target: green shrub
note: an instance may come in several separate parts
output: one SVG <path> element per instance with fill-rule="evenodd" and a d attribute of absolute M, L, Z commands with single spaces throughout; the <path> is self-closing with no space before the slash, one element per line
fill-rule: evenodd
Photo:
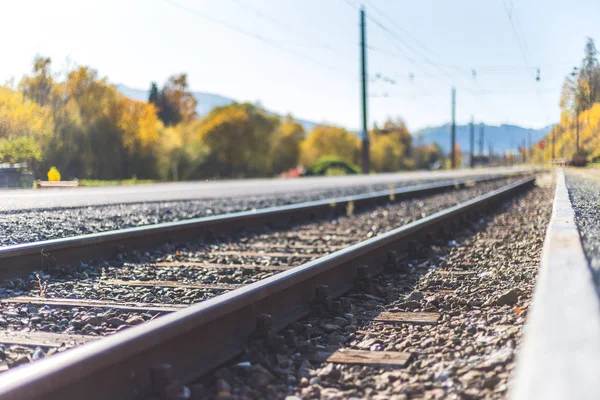
<path fill-rule="evenodd" d="M 313 164 L 308 167 L 305 174 L 307 176 L 319 176 L 344 175 L 357 174 L 361 172 L 360 168 L 357 166 L 338 157 L 332 156 L 324 156 L 320 158 Z"/>

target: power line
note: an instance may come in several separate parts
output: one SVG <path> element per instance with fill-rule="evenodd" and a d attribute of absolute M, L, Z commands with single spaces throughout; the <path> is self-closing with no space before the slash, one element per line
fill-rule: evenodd
<path fill-rule="evenodd" d="M 393 19 L 387 14 L 367 0 L 369 7 L 382 17 L 386 19 L 395 27 L 402 32 L 411 39 L 412 39 L 415 44 L 422 49 L 437 58 L 441 60 L 443 58 L 430 49 L 421 42 L 402 27 Z M 462 68 L 450 65 L 446 65 L 450 68 L 462 69 Z"/>
<path fill-rule="evenodd" d="M 517 40 L 518 45 L 525 62 L 525 63 L 529 69 L 530 67 L 527 54 L 527 50 L 524 38 L 525 37 L 521 38 L 521 37 L 515 23 L 513 19 L 513 15 L 515 15 L 514 10 L 514 5 L 509 8 L 506 0 L 502 0 L 504 7 L 510 23 L 513 31 Z"/>
<path fill-rule="evenodd" d="M 336 68 L 309 57 L 303 54 L 287 48 L 272 39 L 264 37 L 255 33 L 232 25 L 226 22 L 211 16 L 205 13 L 172 0 L 162 0 L 171 5 L 215 24 L 222 26 L 245 36 L 258 40 L 280 50 L 288 53 L 324 68 L 345 75 L 347 75 L 343 72 Z"/>
<path fill-rule="evenodd" d="M 410 57 L 408 57 L 402 49 L 398 45 L 398 43 L 406 48 L 425 61 L 425 64 L 435 69 L 445 76 L 454 84 L 454 77 L 466 78 L 467 72 L 457 74 L 453 76 L 443 68 L 451 68 L 456 69 L 456 66 L 438 63 L 431 60 L 428 56 L 424 54 L 409 43 L 398 33 L 389 28 L 380 21 L 372 16 L 367 17 L 372 21 L 389 36 L 396 40 L 393 43 L 396 48 L 404 55 L 407 60 L 417 68 L 420 68 L 416 61 Z M 423 73 L 429 77 L 433 77 L 431 74 L 422 69 L 418 69 Z M 428 50 L 424 45 L 419 42 L 420 46 Z M 380 14 L 385 15 L 382 11 L 379 11 Z M 344 0 L 349 4 L 350 4 L 348 0 Z M 408 35 L 415 39 L 409 33 Z"/>
<path fill-rule="evenodd" d="M 527 61 L 527 67 L 484 66 L 476 67 L 457 66 L 457 65 L 434 61 L 417 49 L 416 46 L 442 60 L 442 57 L 429 48 L 404 29 L 393 19 L 387 14 L 379 8 L 374 5 L 371 1 L 367 0 L 367 5 L 378 14 L 390 21 L 393 25 L 411 39 L 416 45 L 411 45 L 402 36 L 385 25 L 379 20 L 370 15 L 367 17 L 387 34 L 393 38 L 395 47 L 400 51 L 397 53 L 370 45 L 368 49 L 388 56 L 406 60 L 421 71 L 421 65 L 427 65 L 435 68 L 447 78 L 465 78 L 473 73 L 471 71 L 483 72 L 487 74 L 512 75 L 530 74 L 536 72 L 537 68 L 531 67 Z M 515 24 L 514 29 L 520 30 L 520 25 L 515 12 L 506 4 L 504 4 L 510 16 L 515 18 Z M 399 47 L 397 43 L 400 43 L 406 49 L 425 61 L 424 63 L 420 63 L 417 59 L 407 54 L 404 50 Z M 520 43 L 519 45 L 524 51 L 528 51 L 521 32 L 520 37 L 516 30 L 515 33 Z M 352 8 L 358 10 L 358 6 L 350 0 L 343 1 Z M 444 69 L 451 69 L 462 72 L 454 73 L 450 72 Z M 560 64 L 555 64 L 545 68 L 556 67 Z M 560 65 L 569 65 L 572 63 L 561 63 Z M 430 73 L 426 75 L 433 77 Z"/>
<path fill-rule="evenodd" d="M 285 23 L 253 6 L 244 2 L 241 0 L 230 0 L 253 13 L 260 18 L 280 27 L 282 29 L 296 35 L 302 36 L 307 39 L 311 42 L 316 42 L 320 44 L 322 48 L 333 51 L 337 51 L 333 47 L 326 43 L 309 37 L 309 35 L 303 32 L 296 31 L 290 28 L 289 24 Z"/>
<path fill-rule="evenodd" d="M 367 18 L 373 22 L 385 32 L 389 35 L 391 35 L 396 39 L 393 43 L 394 47 L 404 56 L 399 56 L 405 59 L 415 66 L 416 68 L 420 68 L 415 61 L 415 60 L 407 56 L 402 48 L 397 44 L 400 43 L 407 48 L 411 47 L 405 43 L 404 43 L 403 39 L 396 34 L 376 19 L 370 15 L 367 15 Z M 344 0 L 344 2 L 352 8 L 356 10 L 360 9 L 358 6 L 349 0 Z M 424 72 L 426 76 L 431 76 L 431 74 Z"/>
<path fill-rule="evenodd" d="M 519 23 L 517 15 L 514 9 L 514 4 L 511 0 L 511 6 L 510 8 L 506 0 L 502 0 L 506 13 L 511 24 L 512 29 L 518 42 L 519 48 L 524 59 L 525 63 L 528 68 L 531 68 L 529 61 L 528 53 L 528 49 L 524 35 Z M 541 109 L 546 118 L 546 121 L 549 122 L 550 120 L 545 108 L 543 99 L 541 94 L 538 88 L 534 85 Z"/>

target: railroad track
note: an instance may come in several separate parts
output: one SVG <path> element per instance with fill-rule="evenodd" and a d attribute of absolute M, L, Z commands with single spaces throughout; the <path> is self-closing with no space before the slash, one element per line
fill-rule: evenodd
<path fill-rule="evenodd" d="M 344 305 L 333 300 L 358 284 L 368 287 L 370 278 L 385 266 L 400 273 L 408 266 L 403 255 L 416 252 L 415 240 L 433 242 L 444 231 L 451 231 L 467 217 L 533 185 L 533 176 L 505 185 L 503 176 L 485 179 L 424 185 L 394 191 L 276 208 L 160 225 L 150 229 L 142 228 L 16 246 L 0 249 L 0 269 L 2 276 L 12 278 L 1 302 L 24 320 L 22 328 L 30 327 L 34 317 L 39 329 L 48 316 L 80 319 L 70 332 L 37 331 L 16 333 L 1 332 L 0 342 L 57 349 L 88 343 L 82 346 L 0 375 L 0 397 L 9 399 L 98 398 L 187 398 L 187 384 L 239 353 L 250 337 L 277 331 L 316 308 L 324 312 L 342 312 Z M 368 225 L 356 226 L 351 217 L 360 209 L 385 204 L 383 208 L 374 208 Z M 434 207 L 424 200 L 394 206 L 393 202 L 420 196 L 438 197 Z M 444 198 L 444 193 L 462 186 L 462 203 Z M 480 186 L 497 189 L 472 199 L 475 189 Z M 33 286 L 31 277 L 17 280 L 14 276 L 37 273 Z M 101 259 L 72 267 L 73 261 Z M 117 334 L 98 340 L 100 332 Z M 168 377 L 173 369 L 176 381 Z M 327 222 L 308 222 L 324 218 Z M 75 295 L 81 291 L 87 298 Z"/>

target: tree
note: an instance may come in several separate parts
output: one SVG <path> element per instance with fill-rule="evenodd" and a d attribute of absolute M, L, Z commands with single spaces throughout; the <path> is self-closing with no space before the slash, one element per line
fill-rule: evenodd
<path fill-rule="evenodd" d="M 579 71 L 574 71 L 564 79 L 560 103 L 562 110 L 567 110 L 574 114 L 584 111 L 592 107 L 594 103 L 600 101 L 600 66 L 598 60 L 598 54 L 593 39 L 588 37 L 585 48 L 585 54 Z"/>
<path fill-rule="evenodd" d="M 372 163 L 375 170 L 381 172 L 387 172 L 400 170 L 414 168 L 415 164 L 412 158 L 412 137 L 402 120 L 398 119 L 395 121 L 391 120 L 387 120 L 382 129 L 376 128 L 369 133 L 371 145 L 370 151 Z"/>
<path fill-rule="evenodd" d="M 600 64 L 598 60 L 598 54 L 593 40 L 589 37 L 586 43 L 583 60 L 579 72 L 573 71 L 567 75 L 563 84 L 560 100 L 561 113 L 560 121 L 543 140 L 547 143 L 550 150 L 554 147 L 554 156 L 562 158 L 569 157 L 577 153 L 576 144 L 579 129 L 579 144 L 580 156 L 588 157 L 592 160 L 600 159 Z M 541 151 L 537 145 L 533 149 L 535 159 L 543 159 L 548 160 L 552 155 L 552 151 Z"/>
<path fill-rule="evenodd" d="M 39 55 L 34 58 L 34 59 L 32 76 L 25 76 L 21 81 L 19 87 L 25 98 L 33 101 L 42 106 L 49 104 L 54 86 L 54 79 L 51 72 L 51 59 L 48 57 L 43 57 Z"/>
<path fill-rule="evenodd" d="M 151 88 L 149 94 L 148 102 L 154 105 L 155 105 L 155 107 L 159 108 L 159 98 L 160 96 L 157 84 L 154 82 L 151 83 Z"/>
<path fill-rule="evenodd" d="M 578 82 L 579 90 L 579 99 L 580 105 L 579 110 L 582 111 L 589 109 L 595 102 L 599 101 L 600 91 L 600 70 L 597 56 L 598 54 L 593 39 L 588 37 L 585 48 L 585 55 L 580 70 Z"/>
<path fill-rule="evenodd" d="M 461 168 L 463 164 L 462 163 L 462 151 L 458 143 L 455 143 L 454 149 L 455 149 L 456 164 L 456 168 Z M 445 165 L 446 168 L 452 168 L 451 152 L 450 154 L 449 152 Z"/>
<path fill-rule="evenodd" d="M 239 104 L 235 103 L 214 109 L 201 122 L 196 135 L 199 145 L 210 151 L 213 157 L 205 156 L 213 160 L 218 169 L 217 175 L 224 177 L 234 177 L 238 178 L 250 176 L 265 176 L 270 170 L 270 163 L 268 158 L 270 149 L 269 144 L 278 121 L 276 117 L 268 116 L 265 111 L 247 103 Z M 202 174 L 201 169 L 197 172 Z"/>
<path fill-rule="evenodd" d="M 156 109 L 153 104 L 137 101 L 124 97 L 120 97 L 118 107 L 119 113 L 117 121 L 117 127 L 121 130 L 122 150 L 123 153 L 121 175 L 128 177 L 135 175 L 141 178 L 148 178 L 153 177 L 155 169 L 155 152 L 159 144 L 160 134 L 163 127 L 161 122 L 158 118 Z"/>
<path fill-rule="evenodd" d="M 314 128 L 308 137 L 301 144 L 301 153 L 300 160 L 302 164 L 309 166 L 314 163 L 320 158 L 324 156 L 336 156 L 348 162 L 356 164 L 358 162 L 360 141 L 355 135 L 340 127 L 320 125 Z"/>
<path fill-rule="evenodd" d="M 141 178 L 154 178 L 157 173 L 156 155 L 162 125 L 158 119 L 156 108 L 151 104 L 132 100 L 119 94 L 115 86 L 111 85 L 106 78 L 99 77 L 96 71 L 88 67 L 81 66 L 67 73 L 66 81 L 55 84 L 50 105 L 54 123 L 53 133 L 46 149 L 45 168 L 54 165 L 68 178 L 121 179 L 135 175 Z"/>
<path fill-rule="evenodd" d="M 196 109 L 197 101 L 191 92 L 189 91 L 187 79 L 187 74 L 182 73 L 170 77 L 160 92 L 154 83 L 152 85 L 149 100 L 157 107 L 160 118 L 166 126 L 170 126 L 175 125 L 181 122 L 188 123 L 197 117 Z"/>
<path fill-rule="evenodd" d="M 300 144 L 306 135 L 303 127 L 289 115 L 278 124 L 273 133 L 270 146 L 269 155 L 271 162 L 271 171 L 276 174 L 288 170 L 297 166 L 300 158 Z"/>
<path fill-rule="evenodd" d="M 0 162 L 26 162 L 38 173 L 38 163 L 43 159 L 45 146 L 52 133 L 53 123 L 51 114 L 49 110 L 30 100 L 24 98 L 23 93 L 6 88 L 0 87 Z"/>
<path fill-rule="evenodd" d="M 415 164 L 416 168 L 421 169 L 431 169 L 436 166 L 443 166 L 444 157 L 444 153 L 442 148 L 438 143 L 434 143 L 429 145 L 418 146 L 414 148 L 414 156 Z"/>

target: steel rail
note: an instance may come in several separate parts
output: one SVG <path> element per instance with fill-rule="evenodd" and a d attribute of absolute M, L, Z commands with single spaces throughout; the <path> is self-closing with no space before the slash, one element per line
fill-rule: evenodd
<path fill-rule="evenodd" d="M 143 226 L 71 237 L 0 247 L 0 279 L 27 275 L 37 270 L 48 270 L 52 264 L 61 264 L 101 258 L 112 258 L 116 253 L 132 250 L 143 250 L 155 247 L 161 244 L 203 238 L 209 235 L 239 231 L 269 224 L 278 224 L 331 215 L 345 212 L 348 204 L 353 203 L 356 208 L 383 204 L 393 199 L 397 200 L 437 193 L 456 187 L 463 187 L 468 184 L 501 179 L 522 174 L 518 173 L 510 175 L 497 175 L 425 184 L 359 195 L 292 204 L 255 210 Z"/>
<path fill-rule="evenodd" d="M 528 177 L 483 195 L 287 271 L 146 323 L 128 329 L 98 341 L 87 344 L 2 374 L 0 381 L 0 398 L 4 400 L 71 399 L 147 399 L 156 383 L 152 378 L 152 366 L 166 363 L 172 366 L 175 379 L 185 384 L 192 382 L 203 374 L 238 355 L 255 332 L 257 315 L 265 313 L 272 316 L 273 329 L 279 329 L 309 313 L 317 285 L 328 285 L 330 296 L 336 297 L 350 290 L 354 285 L 359 265 L 367 265 L 370 274 L 376 274 L 383 268 L 390 251 L 405 251 L 411 240 L 420 240 L 450 226 L 471 213 L 482 210 L 533 185 L 536 177 Z"/>

